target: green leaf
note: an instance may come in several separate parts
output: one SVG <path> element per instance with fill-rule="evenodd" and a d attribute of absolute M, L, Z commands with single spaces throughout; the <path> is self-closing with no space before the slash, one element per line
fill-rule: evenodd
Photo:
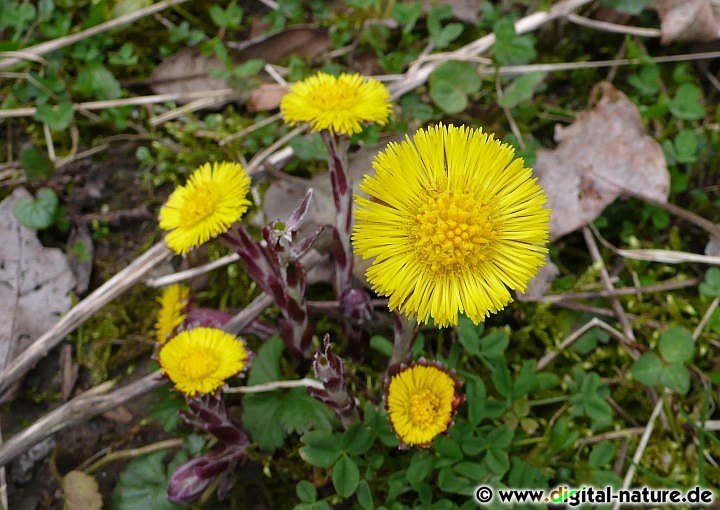
<path fill-rule="evenodd" d="M 282 446 L 286 433 L 281 423 L 282 416 L 283 400 L 279 392 L 266 392 L 258 394 L 248 394 L 243 398 L 244 408 L 242 418 L 244 428 L 249 432 L 255 444 L 263 450 L 272 451 Z"/>
<path fill-rule="evenodd" d="M 416 484 L 424 480 L 433 470 L 435 463 L 435 457 L 428 455 L 422 452 L 413 456 L 412 461 L 408 467 L 405 475 L 408 482 L 412 484 Z"/>
<path fill-rule="evenodd" d="M 521 76 L 515 79 L 505 90 L 502 96 L 498 101 L 501 106 L 508 108 L 513 108 L 519 104 L 532 98 L 536 90 L 544 80 L 545 73 L 541 72 L 533 72 Z"/>
<path fill-rule="evenodd" d="M 82 94 L 102 100 L 116 99 L 122 96 L 122 90 L 120 84 L 109 70 L 100 63 L 97 62 L 88 64 L 82 68 L 78 76 L 76 86 L 76 90 Z"/>
<path fill-rule="evenodd" d="M 602 441 L 595 445 L 589 456 L 590 465 L 595 469 L 601 468 L 609 463 L 613 458 L 615 454 L 615 447 L 613 443 L 609 441 Z"/>
<path fill-rule="evenodd" d="M 28 181 L 33 182 L 50 178 L 54 171 L 54 165 L 44 152 L 39 150 L 33 146 L 21 151 L 19 158 Z"/>
<path fill-rule="evenodd" d="M 496 36 L 496 41 L 493 47 L 493 55 L 497 63 L 501 65 L 522 64 L 528 63 L 535 58 L 536 54 L 534 47 L 535 40 L 531 35 L 517 36 L 513 22 L 508 18 L 502 18 L 495 23 L 494 28 L 494 32 Z"/>
<path fill-rule="evenodd" d="M 296 493 L 299 499 L 303 502 L 312 502 L 316 501 L 317 497 L 317 489 L 313 484 L 306 480 L 302 480 L 296 484 Z"/>
<path fill-rule="evenodd" d="M 169 475 L 163 463 L 163 459 L 166 455 L 166 451 L 159 451 L 146 456 L 136 458 L 131 461 L 121 475 L 113 495 L 114 509 L 119 510 L 172 510 L 180 507 L 171 503 L 167 499 L 167 486 Z"/>
<path fill-rule="evenodd" d="M 677 88 L 675 96 L 668 102 L 668 107 L 670 111 L 675 117 L 686 120 L 698 120 L 704 118 L 705 114 L 704 108 L 700 102 L 700 89 L 691 83 L 684 83 Z"/>
<path fill-rule="evenodd" d="M 509 344 L 509 338 L 504 329 L 495 329 L 483 337 L 480 342 L 481 343 L 480 352 L 481 355 L 487 358 L 493 358 L 501 356 L 505 351 Z"/>
<path fill-rule="evenodd" d="M 452 114 L 459 113 L 467 107 L 468 101 L 468 95 L 478 93 L 481 83 L 480 77 L 474 66 L 466 62 L 448 61 L 436 68 L 432 73 L 429 80 L 430 96 L 437 106 L 447 113 Z"/>
<path fill-rule="evenodd" d="M 364 479 L 359 484 L 357 490 L 357 496 L 358 502 L 363 510 L 374 510 L 374 504 L 371 490 L 368 484 Z"/>
<path fill-rule="evenodd" d="M 343 434 L 342 442 L 344 450 L 354 455 L 362 455 L 371 447 L 375 441 L 375 436 L 362 422 L 354 425 Z"/>
<path fill-rule="evenodd" d="M 16 203 L 13 210 L 15 218 L 25 227 L 37 230 L 47 228 L 52 224 L 58 204 L 58 198 L 56 192 L 49 188 L 42 188 L 38 190 L 35 199 L 29 198 L 20 198 Z"/>
<path fill-rule="evenodd" d="M 260 58 L 254 58 L 240 64 L 234 67 L 232 71 L 232 75 L 237 78 L 246 78 L 254 76 L 258 73 L 263 69 L 265 65 L 265 61 Z"/>
<path fill-rule="evenodd" d="M 712 297 L 720 297 L 720 268 L 712 267 L 706 273 L 704 282 L 700 283 L 699 288 L 701 294 Z"/>
<path fill-rule="evenodd" d="M 226 10 L 217 5 L 213 5 L 208 12 L 213 22 L 220 28 L 237 28 L 241 24 L 243 16 L 243 11 L 241 7 L 235 4 L 230 4 Z"/>
<path fill-rule="evenodd" d="M 694 357 L 695 343 L 690 332 L 681 327 L 672 327 L 661 334 L 658 348 L 661 355 L 666 362 L 683 362 L 690 361 Z"/>
<path fill-rule="evenodd" d="M 407 3 L 398 3 L 394 5 L 391 15 L 393 19 L 403 26 L 403 33 L 407 34 L 412 31 L 422 11 L 422 2 L 409 2 Z"/>
<path fill-rule="evenodd" d="M 690 388 L 690 375 L 688 371 L 681 362 L 673 362 L 664 367 L 661 373 L 660 380 L 661 384 L 675 392 L 682 395 L 686 394 Z"/>
<path fill-rule="evenodd" d="M 360 479 L 359 470 L 354 460 L 347 456 L 342 456 L 334 465 L 332 471 L 332 479 L 333 485 L 338 495 L 345 498 L 352 496 L 355 492 L 358 486 Z"/>
<path fill-rule="evenodd" d="M 466 391 L 468 411 L 468 419 L 473 426 L 477 426 L 486 415 L 486 390 L 484 382 L 479 379 L 469 379 L 466 384 L 467 389 Z"/>
<path fill-rule="evenodd" d="M 693 163 L 697 160 L 698 144 L 698 137 L 693 130 L 685 129 L 678 133 L 674 140 L 675 158 L 678 163 L 688 164 Z"/>
<path fill-rule="evenodd" d="M 308 135 L 294 138 L 290 141 L 290 145 L 299 159 L 303 161 L 323 161 L 327 160 L 327 149 L 319 133 L 312 133 Z"/>
<path fill-rule="evenodd" d="M 655 385 L 659 380 L 661 372 L 663 368 L 663 363 L 660 357 L 654 352 L 646 353 L 639 357 L 634 363 L 631 370 L 634 379 L 643 384 L 650 386 Z"/>
<path fill-rule="evenodd" d="M 306 446 L 300 448 L 300 455 L 304 460 L 312 465 L 325 468 L 332 466 L 342 453 L 342 448 L 338 437 L 334 434 L 322 431 L 314 431 L 306 433 L 302 437 L 302 441 Z"/>
<path fill-rule="evenodd" d="M 463 315 L 459 317 L 458 328 L 458 338 L 460 343 L 468 354 L 475 356 L 480 352 L 480 336 L 485 328 L 483 324 L 476 326 L 470 319 Z"/>
<path fill-rule="evenodd" d="M 500 394 L 505 397 L 509 397 L 512 392 L 512 385 L 510 373 L 504 358 L 497 358 L 494 361 L 494 370 L 491 376 L 493 383 Z"/>
<path fill-rule="evenodd" d="M 275 335 L 266 340 L 257 351 L 249 372 L 248 381 L 249 386 L 275 381 L 281 379 L 281 375 L 279 367 L 279 361 L 285 346 L 283 341 L 279 336 Z"/>
<path fill-rule="evenodd" d="M 570 425 L 570 420 L 566 415 L 557 420 L 550 433 L 549 440 L 549 445 L 553 450 L 558 451 L 574 447 L 575 442 L 579 436 L 579 433 L 575 430 L 571 430 Z"/>
<path fill-rule="evenodd" d="M 502 475 L 510 468 L 510 462 L 507 453 L 503 450 L 492 446 L 488 451 L 485 457 L 485 462 L 490 470 L 497 475 Z"/>
<path fill-rule="evenodd" d="M 60 131 L 65 129 L 68 127 L 74 116 L 74 111 L 73 104 L 67 100 L 54 105 L 46 103 L 38 106 L 34 118 L 41 122 L 45 122 L 52 131 Z"/>

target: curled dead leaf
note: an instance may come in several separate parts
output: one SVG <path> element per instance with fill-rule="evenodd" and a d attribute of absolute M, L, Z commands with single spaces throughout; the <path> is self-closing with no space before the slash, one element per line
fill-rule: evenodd
<path fill-rule="evenodd" d="M 65 255 L 60 249 L 44 247 L 37 238 L 36 232 L 21 225 L 14 216 L 13 209 L 17 200 L 32 197 L 24 188 L 18 188 L 0 203 L 0 296 L 0 367 L 3 367 L 28 345 L 52 326 L 71 306 L 71 292 L 76 282 Z"/>
<path fill-rule="evenodd" d="M 558 144 L 555 150 L 538 150 L 535 171 L 540 182 L 548 194 L 548 205 L 551 210 L 551 239 L 556 239 L 586 225 L 596 219 L 607 205 L 611 203 L 625 190 L 632 190 L 635 194 L 666 203 L 670 187 L 670 177 L 662 148 L 653 138 L 646 134 L 640 115 L 635 105 L 621 92 L 605 81 L 596 86 L 601 93 L 600 99 L 592 109 L 580 113 L 574 123 L 567 127 L 556 126 L 555 138 Z"/>
<path fill-rule="evenodd" d="M 693 41 L 706 42 L 720 39 L 720 0 L 660 0 L 651 6 L 658 11 L 661 22 L 661 42 L 666 45 L 676 41 Z"/>
<path fill-rule="evenodd" d="M 211 76 L 213 70 L 225 70 L 225 65 L 215 56 L 205 56 L 197 48 L 184 48 L 163 61 L 153 72 L 148 81 L 153 91 L 158 94 L 209 91 L 229 88 L 226 80 Z M 274 63 L 291 55 L 297 55 L 312 58 L 327 50 L 331 44 L 330 39 L 326 31 L 306 25 L 299 25 L 239 43 L 230 43 L 233 64 L 238 65 L 251 59 L 259 58 L 269 63 Z M 274 101 L 279 102 L 278 95 L 280 91 L 267 89 L 261 92 L 256 92 L 248 98 L 255 103 L 255 110 L 270 109 L 266 106 Z"/>

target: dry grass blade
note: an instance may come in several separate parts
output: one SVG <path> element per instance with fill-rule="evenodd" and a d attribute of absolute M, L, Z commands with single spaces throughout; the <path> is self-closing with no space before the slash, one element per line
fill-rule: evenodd
<path fill-rule="evenodd" d="M 87 391 L 42 417 L 0 446 L 0 466 L 4 465 L 43 439 L 67 427 L 79 423 L 139 397 L 166 383 L 158 370 L 110 393 L 115 384 L 115 381 L 108 381 Z M 272 298 L 264 294 L 259 296 L 223 327 L 229 332 L 236 333 L 246 327 L 272 303 Z"/>
<path fill-rule="evenodd" d="M 166 9 L 172 6 L 181 4 L 189 0 L 166 0 L 160 2 L 97 25 L 82 31 L 36 45 L 23 50 L 23 57 L 11 57 L 0 61 L 0 69 L 5 69 L 25 60 L 31 60 L 35 57 L 66 47 L 80 41 L 105 32 L 123 25 L 128 24 Z"/>
<path fill-rule="evenodd" d="M 52 349 L 60 343 L 64 338 L 92 316 L 106 304 L 129 288 L 144 277 L 151 268 L 171 254 L 163 241 L 155 245 L 89 295 L 74 307 L 51 328 L 14 359 L 0 374 L 0 395 L 4 392 L 18 380 Z"/>

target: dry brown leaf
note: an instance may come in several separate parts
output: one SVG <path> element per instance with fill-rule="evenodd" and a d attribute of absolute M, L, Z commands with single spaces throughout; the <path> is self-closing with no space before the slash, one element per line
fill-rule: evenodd
<path fill-rule="evenodd" d="M 62 485 L 65 496 L 66 506 L 67 510 L 101 510 L 103 505 L 102 497 L 99 490 L 99 486 L 96 480 L 91 476 L 81 471 L 70 471 L 63 479 Z"/>
<path fill-rule="evenodd" d="M 600 215 L 604 208 L 616 199 L 624 189 L 661 202 L 666 202 L 669 192 L 670 178 L 662 148 L 656 141 L 645 133 L 640 115 L 634 104 L 621 92 L 608 83 L 602 83 L 597 86 L 603 94 L 592 110 L 581 112 L 573 124 L 567 127 L 556 126 L 555 138 L 558 143 L 556 150 L 538 150 L 535 171 L 549 198 L 548 205 L 552 211 L 551 220 L 551 239 L 556 239 L 593 221 Z"/>
<path fill-rule="evenodd" d="M 278 107 L 283 97 L 287 92 L 287 87 L 274 83 L 267 83 L 260 86 L 260 87 L 252 91 L 247 102 L 247 109 L 251 112 L 255 112 L 273 110 Z"/>
<path fill-rule="evenodd" d="M 661 43 L 668 44 L 677 41 L 693 41 L 706 42 L 720 39 L 720 0 L 660 0 L 651 6 L 658 11 L 661 22 Z"/>
<path fill-rule="evenodd" d="M 182 93 L 217 90 L 227 88 L 226 80 L 210 76 L 211 70 L 222 70 L 226 67 L 216 56 L 203 56 L 197 48 L 184 48 L 166 59 L 157 67 L 148 80 L 153 91 L 158 94 L 173 93 Z M 329 48 L 331 44 L 329 37 L 324 30 L 302 25 L 285 29 L 285 30 L 232 45 L 231 57 L 236 65 L 254 58 L 261 58 L 270 64 L 291 55 L 298 55 L 310 58 L 316 56 Z"/>
<path fill-rule="evenodd" d="M 71 306 L 71 292 L 75 285 L 75 280 L 65 255 L 61 249 L 44 247 L 37 238 L 36 232 L 21 225 L 15 218 L 13 211 L 15 203 L 22 198 L 33 198 L 24 188 L 18 188 L 0 203 L 0 279 L 0 360 L 0 368 L 4 366 L 29 344 L 52 326 Z"/>

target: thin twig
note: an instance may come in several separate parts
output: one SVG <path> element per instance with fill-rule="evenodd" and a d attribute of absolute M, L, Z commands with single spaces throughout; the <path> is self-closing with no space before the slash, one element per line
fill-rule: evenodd
<path fill-rule="evenodd" d="M 720 303 L 720 297 L 715 297 L 706 311 L 701 320 L 694 331 L 692 337 L 696 342 L 705 327 L 709 321 L 712 315 L 717 308 Z"/>
<path fill-rule="evenodd" d="M 98 470 L 108 463 L 119 460 L 138 457 L 158 451 L 182 446 L 184 439 L 179 438 L 165 440 L 152 444 L 141 447 L 116 451 L 109 453 L 83 471 L 89 475 Z"/>
<path fill-rule="evenodd" d="M 223 96 L 217 97 L 201 98 L 190 102 L 184 105 L 150 118 L 149 120 L 149 124 L 154 127 L 175 119 L 187 113 L 192 112 L 213 106 L 222 103 L 227 100 L 227 97 Z"/>
<path fill-rule="evenodd" d="M 607 332 L 612 336 L 621 341 L 625 340 L 623 334 L 598 318 L 592 318 L 592 319 L 569 335 L 556 349 L 545 354 L 538 362 L 535 370 L 540 371 L 547 367 L 561 352 L 569 347 L 589 330 L 597 327 Z"/>
<path fill-rule="evenodd" d="M 193 278 L 207 273 L 213 270 L 230 264 L 240 259 L 237 253 L 232 253 L 218 259 L 203 265 L 192 268 L 160 277 L 147 279 L 145 282 L 146 285 L 156 288 L 163 287 Z"/>
<path fill-rule="evenodd" d="M 108 381 L 85 392 L 45 415 L 0 446 L 0 466 L 4 465 L 34 445 L 51 435 L 67 427 L 81 422 L 133 400 L 163 385 L 166 381 L 158 370 L 114 391 L 108 393 L 117 382 Z M 263 294 L 254 300 L 222 328 L 235 335 L 255 320 L 265 308 L 273 303 L 272 297 Z"/>
<path fill-rule="evenodd" d="M 231 387 L 224 390 L 223 391 L 227 393 L 236 393 L 247 394 L 273 391 L 279 389 L 303 387 L 309 387 L 319 389 L 323 389 L 324 387 L 323 383 L 317 380 L 309 378 L 305 378 L 297 380 L 284 380 L 276 381 L 250 386 Z"/>
<path fill-rule="evenodd" d="M 642 37 L 660 37 L 661 33 L 660 29 L 654 28 L 646 28 L 623 25 L 595 20 L 578 15 L 574 13 L 571 13 L 566 16 L 566 19 L 578 25 L 603 31 L 637 36 Z"/>
<path fill-rule="evenodd" d="M 248 174 L 254 174 L 266 160 L 281 147 L 287 144 L 292 139 L 308 130 L 310 126 L 303 125 L 292 130 L 264 150 L 256 154 L 256 156 L 249 162 L 247 170 Z"/>
<path fill-rule="evenodd" d="M 188 0 L 165 0 L 141 9 L 136 10 L 127 14 L 100 24 L 96 25 L 85 30 L 56 39 L 44 42 L 31 47 L 26 48 L 21 52 L 23 57 L 17 56 L 0 60 L 0 69 L 8 68 L 25 60 L 34 60 L 34 58 L 68 46 L 80 41 L 108 31 L 115 28 L 131 23 L 137 20 L 161 11 L 169 7 L 186 2 Z"/>
<path fill-rule="evenodd" d="M 612 291 L 613 287 L 611 282 L 610 277 L 591 231 L 588 227 L 583 227 L 583 235 L 589 251 L 592 258 L 599 271 L 601 280 L 608 291 Z M 626 345 L 634 341 L 635 337 L 631 326 L 620 301 L 617 297 L 610 297 L 611 304 L 617 318 L 620 322 L 622 326 Z M 634 348 L 627 346 L 632 358 L 636 359 L 638 355 Z"/>
<path fill-rule="evenodd" d="M 220 89 L 215 90 L 184 92 L 151 95 L 109 100 L 83 102 L 73 104 L 74 110 L 100 110 L 125 106 L 133 106 L 155 104 L 183 100 L 228 98 L 236 94 L 235 89 Z M 34 116 L 38 110 L 34 107 L 23 107 L 25 108 L 8 109 L 0 110 L 0 118 L 9 118 Z"/>
<path fill-rule="evenodd" d="M 641 437 L 640 442 L 633 456 L 631 464 L 624 479 L 622 489 L 627 490 L 632 482 L 636 471 L 636 468 L 640 462 L 645 449 L 646 448 L 653 430 L 655 421 L 662 410 L 663 401 L 662 398 L 658 398 L 652 413 Z M 613 510 L 617 510 L 621 507 L 619 501 L 613 505 Z"/>
<path fill-rule="evenodd" d="M 556 303 L 574 300 L 602 298 L 611 298 L 637 294 L 638 292 L 642 294 L 649 293 L 663 292 L 697 286 L 700 280 L 696 278 L 679 281 L 673 281 L 652 285 L 640 287 L 630 287 L 614 288 L 607 290 L 546 295 L 535 299 L 528 299 L 525 301 L 534 301 L 552 303 Z"/>
<path fill-rule="evenodd" d="M 223 146 L 237 139 L 247 135 L 259 129 L 275 122 L 281 119 L 283 117 L 279 112 L 266 118 L 247 127 L 220 140 L 219 145 Z"/>
<path fill-rule="evenodd" d="M 171 253 L 163 241 L 155 245 L 94 291 L 74 307 L 59 320 L 47 331 L 14 359 L 7 366 L 0 374 L 0 395 L 16 382 L 42 358 L 68 335 L 88 319 L 103 306 L 128 289 L 138 281 L 153 267 Z"/>

